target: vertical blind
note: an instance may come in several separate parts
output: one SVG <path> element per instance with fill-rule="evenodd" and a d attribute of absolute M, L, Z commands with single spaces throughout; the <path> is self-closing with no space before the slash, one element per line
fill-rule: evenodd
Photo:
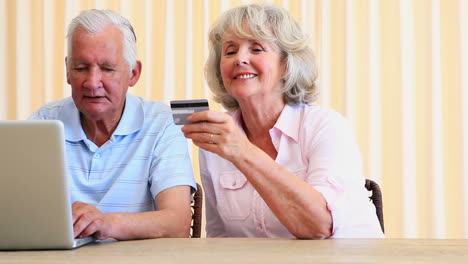
<path fill-rule="evenodd" d="M 310 37 L 310 44 L 314 49 L 319 67 L 320 105 L 336 109 L 349 119 L 353 127 L 364 158 L 365 175 L 379 183 L 383 190 L 386 237 L 427 238 L 468 238 L 468 17 L 468 0 L 277 0 L 267 2 L 282 6 L 290 11 Z M 0 0 L 0 120 L 26 119 L 32 112 L 45 103 L 70 95 L 70 88 L 66 82 L 64 62 L 66 51 L 65 33 L 67 24 L 82 10 L 94 8 L 116 10 L 129 19 L 134 26 L 137 36 L 138 57 L 143 62 L 143 71 L 139 83 L 129 91 L 147 99 L 168 102 L 173 99 L 211 98 L 202 73 L 207 55 L 207 33 L 212 22 L 226 9 L 243 4 L 266 1 L 215 0 Z M 191 145 L 195 172 L 198 172 L 197 149 Z M 221 107 L 211 102 L 212 109 L 221 110 Z"/>

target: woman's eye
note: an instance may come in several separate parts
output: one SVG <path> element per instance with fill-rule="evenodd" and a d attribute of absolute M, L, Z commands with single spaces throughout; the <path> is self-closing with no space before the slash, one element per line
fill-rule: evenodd
<path fill-rule="evenodd" d="M 233 51 L 228 51 L 224 54 L 228 55 L 232 55 L 236 53 Z"/>

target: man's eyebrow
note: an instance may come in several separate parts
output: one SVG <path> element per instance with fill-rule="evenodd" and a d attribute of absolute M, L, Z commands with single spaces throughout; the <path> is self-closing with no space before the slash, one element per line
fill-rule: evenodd
<path fill-rule="evenodd" d="M 85 62 L 87 61 L 77 60 L 72 60 L 71 64 L 76 66 L 77 65 L 88 65 L 91 63 Z M 98 63 L 99 66 L 112 67 L 117 66 L 115 65 L 117 64 L 113 63 L 107 61 L 105 61 L 101 63 Z"/>
<path fill-rule="evenodd" d="M 98 63 L 99 66 L 114 66 L 117 64 L 113 63 L 106 61 L 105 61 L 101 63 Z"/>
<path fill-rule="evenodd" d="M 76 60 L 72 60 L 71 63 L 73 65 L 87 64 L 89 63 L 84 62 L 86 61 Z"/>

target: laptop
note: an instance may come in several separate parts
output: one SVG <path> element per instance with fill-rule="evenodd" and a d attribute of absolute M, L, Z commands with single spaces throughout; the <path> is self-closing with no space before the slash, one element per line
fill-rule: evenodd
<path fill-rule="evenodd" d="M 70 197 L 67 183 L 68 179 L 65 155 L 64 125 L 59 121 L 53 120 L 36 120 L 34 121 L 0 121 L 0 250 L 58 249 L 72 249 L 93 241 L 93 238 L 74 239 Z"/>

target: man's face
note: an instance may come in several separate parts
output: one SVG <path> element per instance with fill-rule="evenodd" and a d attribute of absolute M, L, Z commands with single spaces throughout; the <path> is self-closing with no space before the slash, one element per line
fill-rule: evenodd
<path fill-rule="evenodd" d="M 103 31 L 95 33 L 90 33 L 82 28 L 77 28 L 72 36 L 71 45 L 71 56 L 66 58 L 67 66 L 67 82 L 72 86 L 72 97 L 79 111 L 83 114 L 85 118 L 93 120 L 119 120 L 122 113 L 128 88 L 134 85 L 138 79 L 140 73 L 133 71 L 129 73 L 128 66 L 125 61 L 123 55 L 123 39 L 120 30 L 115 26 L 109 25 Z"/>

